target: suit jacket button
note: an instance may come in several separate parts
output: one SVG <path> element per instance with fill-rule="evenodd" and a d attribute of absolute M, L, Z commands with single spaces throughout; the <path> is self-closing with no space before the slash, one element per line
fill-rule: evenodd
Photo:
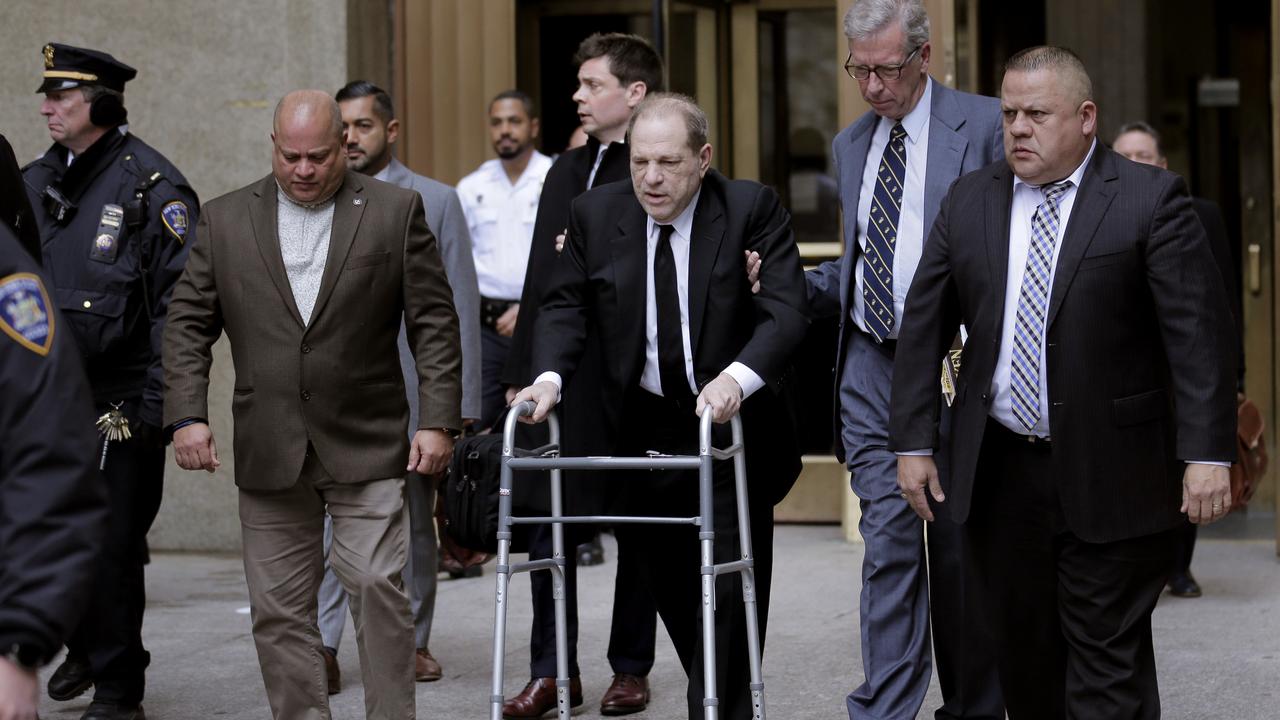
<path fill-rule="evenodd" d="M 312 349 L 308 344 L 303 344 L 301 347 L 301 352 L 304 354 L 310 353 Z"/>
<path fill-rule="evenodd" d="M 304 401 L 309 401 L 311 398 L 311 393 L 304 389 L 301 393 L 301 399 Z"/>

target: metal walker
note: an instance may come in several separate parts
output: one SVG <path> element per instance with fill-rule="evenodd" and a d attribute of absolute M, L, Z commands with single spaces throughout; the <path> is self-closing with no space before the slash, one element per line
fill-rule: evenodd
<path fill-rule="evenodd" d="M 532 414 L 535 404 L 526 400 L 513 408 L 505 420 L 500 482 L 496 599 L 491 706 L 491 720 L 502 719 L 506 619 L 509 580 L 513 573 L 546 570 L 552 574 L 555 615 L 557 666 L 556 688 L 558 719 L 569 720 L 570 712 L 564 573 L 565 558 L 563 524 L 661 524 L 698 526 L 701 563 L 701 603 L 703 638 L 704 720 L 718 720 L 716 681 L 714 584 L 716 576 L 735 572 L 742 575 L 748 643 L 753 719 L 765 720 L 765 702 L 758 623 L 742 429 L 739 417 L 731 418 L 732 445 L 722 450 L 711 446 L 712 411 L 708 407 L 700 418 L 698 456 L 654 455 L 647 457 L 559 457 L 559 421 L 553 412 L 548 414 L 550 444 L 528 452 L 514 448 L 514 432 L 518 418 Z M 698 470 L 700 515 L 692 517 L 583 515 L 563 516 L 561 470 L 661 470 Z M 737 561 L 715 564 L 713 550 L 712 462 L 733 458 L 741 556 Z M 551 516 L 511 517 L 513 470 L 550 470 Z M 552 524 L 553 557 L 510 565 L 509 558 L 513 525 Z"/>

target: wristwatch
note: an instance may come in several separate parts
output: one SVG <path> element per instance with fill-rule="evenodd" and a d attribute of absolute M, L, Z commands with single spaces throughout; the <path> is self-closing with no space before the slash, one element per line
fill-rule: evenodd
<path fill-rule="evenodd" d="M 4 650 L 2 657 L 23 669 L 34 672 L 38 670 L 42 664 L 43 654 L 37 646 L 19 643 L 15 643 Z"/>
<path fill-rule="evenodd" d="M 441 432 L 447 434 L 452 438 L 456 439 L 461 435 L 460 431 L 451 428 L 441 427 L 433 427 L 424 429 L 431 430 Z"/>

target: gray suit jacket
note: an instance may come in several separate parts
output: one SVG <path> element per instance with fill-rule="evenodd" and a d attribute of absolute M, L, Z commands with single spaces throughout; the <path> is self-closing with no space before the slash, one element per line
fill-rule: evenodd
<path fill-rule="evenodd" d="M 1001 107 L 997 99 L 956 91 L 934 81 L 932 85 L 931 111 L 925 184 L 924 231 L 927 239 L 942 199 L 954 181 L 962 175 L 979 169 L 1003 157 Z M 844 251 L 841 258 L 823 264 L 806 273 L 811 316 L 815 318 L 840 315 L 834 390 L 837 456 L 843 461 L 839 384 L 845 360 L 845 332 L 857 328 L 848 324 L 854 282 L 853 274 L 861 248 L 857 240 L 857 216 L 862 177 L 878 115 L 869 111 L 837 135 L 833 142 L 833 154 L 844 222 Z"/>
<path fill-rule="evenodd" d="M 412 172 L 393 157 L 387 169 L 386 180 L 398 186 L 417 191 L 422 197 L 428 226 L 437 239 L 440 252 L 453 294 L 454 303 L 459 319 L 462 348 L 462 418 L 477 419 L 481 416 L 481 356 L 479 291 L 474 263 L 472 244 L 465 218 L 455 190 L 451 186 Z M 417 373 L 403 326 L 399 340 L 401 361 L 410 407 L 410 429 L 417 428 L 418 410 L 415 400 L 417 389 Z"/>

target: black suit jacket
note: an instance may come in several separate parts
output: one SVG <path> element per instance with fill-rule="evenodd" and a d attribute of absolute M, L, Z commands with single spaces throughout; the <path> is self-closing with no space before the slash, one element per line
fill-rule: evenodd
<path fill-rule="evenodd" d="M 1054 477 L 1068 528 L 1087 542 L 1105 542 L 1155 533 L 1181 524 L 1181 480 L 1185 460 L 1231 461 L 1235 456 L 1234 346 L 1226 293 L 1182 179 L 1166 170 L 1132 163 L 1099 144 L 1081 182 L 1063 238 L 1048 308 L 1045 359 Z M 891 404 L 890 447 L 896 451 L 935 447 L 938 406 L 936 370 L 961 321 L 969 331 L 953 414 L 951 488 L 947 500 L 957 521 L 967 519 L 977 464 L 992 399 L 990 389 L 1000 348 L 1005 296 L 1013 174 L 1003 160 L 958 180 L 944 201 L 908 296 L 898 348 Z"/>
<path fill-rule="evenodd" d="M 1222 213 L 1217 203 L 1204 198 L 1192 197 L 1192 208 L 1205 229 L 1213 259 L 1222 276 L 1234 322 L 1236 336 L 1232 339 L 1237 348 L 1237 380 L 1239 389 L 1243 390 L 1243 382 L 1245 370 L 1245 362 L 1243 340 L 1243 300 L 1241 286 L 1240 271 L 1227 236 L 1227 230 Z"/>
<path fill-rule="evenodd" d="M 799 455 L 790 413 L 786 412 L 781 385 L 792 352 L 807 331 L 805 284 L 789 218 L 773 191 L 755 182 L 728 180 L 711 170 L 704 179 L 693 222 L 689 264 L 689 319 L 695 381 L 701 389 L 734 361 L 742 362 L 765 380 L 767 386 L 746 399 L 741 412 L 753 488 L 767 489 L 773 503 L 782 498 L 799 472 Z M 644 365 L 647 261 L 646 215 L 629 182 L 617 182 L 591 190 L 573 203 L 565 252 L 554 270 L 535 328 L 538 341 L 532 350 L 535 372 L 556 371 L 566 380 L 574 374 L 589 338 L 598 339 L 604 361 L 596 394 L 601 402 L 596 422 L 603 445 L 596 452 L 613 452 L 622 415 L 627 412 L 627 396 L 638 386 Z M 744 250 L 756 250 L 763 259 L 760 293 L 753 295 L 744 273 Z"/>
<path fill-rule="evenodd" d="M 555 250 L 555 238 L 568 227 L 570 207 L 573 200 L 588 189 L 587 185 L 600 145 L 596 138 L 589 138 L 587 145 L 569 150 L 560 155 L 547 173 L 539 202 L 517 322 L 502 379 L 504 385 L 523 387 L 531 383 L 537 372 L 531 366 L 535 327 L 541 303 L 560 256 Z M 629 178 L 629 146 L 624 143 L 614 143 L 608 147 L 596 174 L 594 187 Z"/>

